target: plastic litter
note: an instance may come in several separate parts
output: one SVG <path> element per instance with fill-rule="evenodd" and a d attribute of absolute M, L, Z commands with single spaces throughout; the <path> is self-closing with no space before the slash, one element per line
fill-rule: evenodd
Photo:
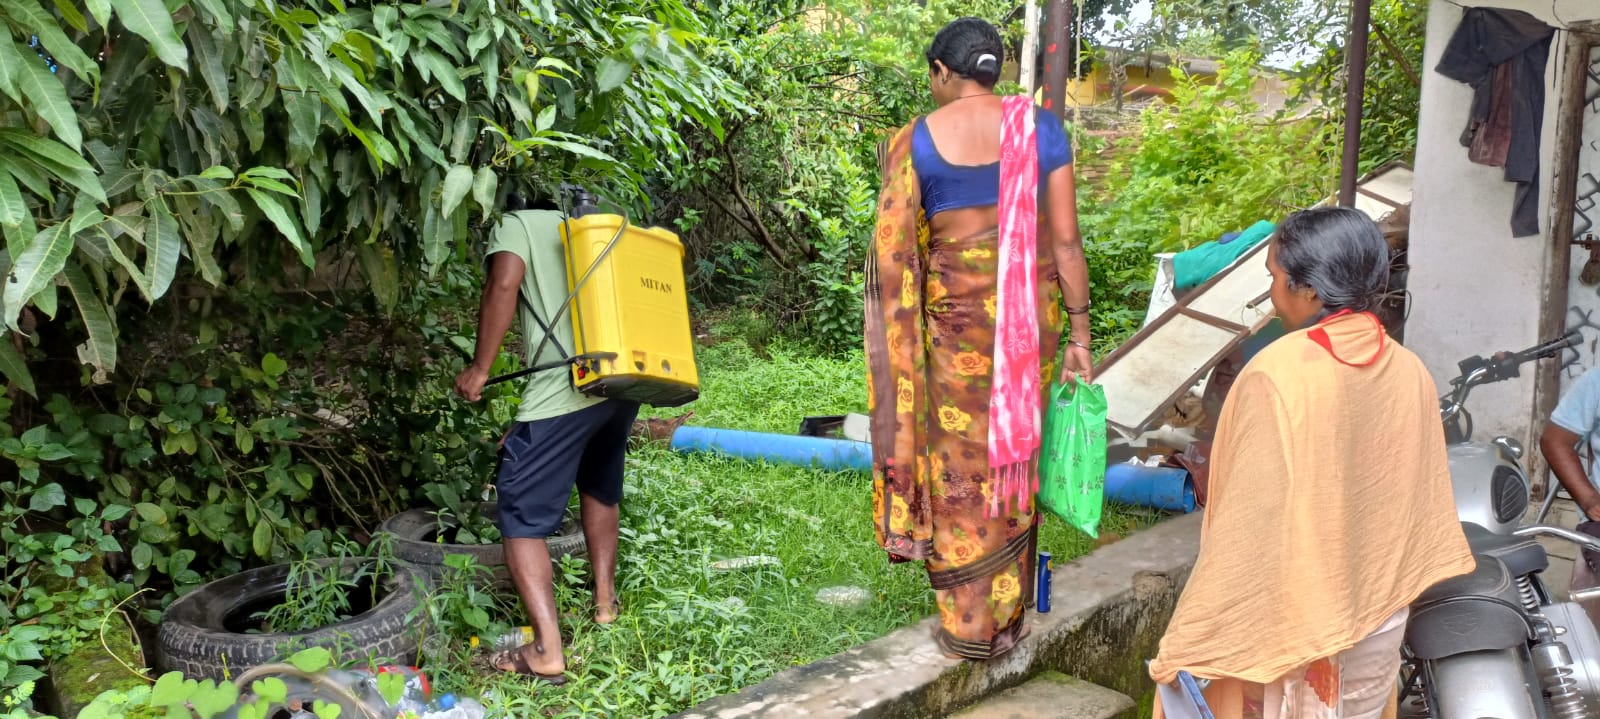
<path fill-rule="evenodd" d="M 493 638 L 493 642 L 487 642 L 486 648 L 484 640 L 477 636 L 472 636 L 469 640 L 470 649 L 477 650 L 484 649 L 494 652 L 517 648 L 533 642 L 534 638 L 534 629 L 530 626 L 524 625 Z"/>
<path fill-rule="evenodd" d="M 436 710 L 423 715 L 420 719 L 482 719 L 487 714 L 484 705 L 470 698 L 457 700 L 453 695 L 447 694 L 438 701 Z"/>
<path fill-rule="evenodd" d="M 865 605 L 872 599 L 869 590 L 856 586 L 834 586 L 821 589 L 816 594 L 817 601 L 828 605 L 846 608 L 857 608 Z"/>
<path fill-rule="evenodd" d="M 765 555 L 753 555 L 722 560 L 712 563 L 711 568 L 720 571 L 732 571 L 767 566 L 781 566 L 781 561 L 776 557 Z"/>

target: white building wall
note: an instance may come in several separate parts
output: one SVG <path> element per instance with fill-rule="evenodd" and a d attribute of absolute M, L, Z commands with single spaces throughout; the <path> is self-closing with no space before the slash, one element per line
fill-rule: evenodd
<path fill-rule="evenodd" d="M 1472 88 L 1433 71 L 1465 10 L 1447 0 L 1432 0 L 1429 9 L 1411 226 L 1408 288 L 1412 295 L 1412 311 L 1406 327 L 1407 344 L 1423 358 L 1442 390 L 1457 373 L 1456 362 L 1467 356 L 1520 349 L 1537 343 L 1550 241 L 1548 208 L 1541 215 L 1542 236 L 1512 238 L 1509 224 L 1514 185 L 1505 181 L 1501 169 L 1471 163 L 1460 141 L 1472 98 Z M 1534 376 L 1526 371 L 1521 378 L 1476 390 L 1470 403 L 1480 439 L 1503 434 L 1533 442 Z M 1545 75 L 1546 101 L 1541 158 L 1541 207 L 1549 208 L 1555 173 L 1554 149 L 1568 33 L 1557 32 Z M 1462 3 L 1523 10 L 1555 26 L 1600 19 L 1600 0 L 1497 0 L 1493 3 L 1469 1 Z"/>

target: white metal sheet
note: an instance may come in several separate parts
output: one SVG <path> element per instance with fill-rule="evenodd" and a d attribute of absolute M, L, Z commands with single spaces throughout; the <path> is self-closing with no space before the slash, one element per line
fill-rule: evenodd
<path fill-rule="evenodd" d="M 1256 303 L 1271 285 L 1271 276 L 1266 264 L 1269 244 L 1264 241 L 1244 255 L 1237 264 L 1224 272 L 1213 286 L 1193 299 L 1189 305 L 1192 310 L 1248 328 L 1257 328 L 1269 318 L 1273 310 L 1270 301 Z"/>
<path fill-rule="evenodd" d="M 1145 338 L 1138 351 L 1105 368 L 1096 380 L 1105 390 L 1108 409 L 1108 421 L 1124 431 L 1139 432 L 1149 417 L 1170 405 L 1173 388 L 1187 385 L 1222 353 L 1238 335 L 1234 332 L 1182 314 L 1172 316 L 1158 330 Z"/>
<path fill-rule="evenodd" d="M 1271 275 L 1266 269 L 1267 243 L 1262 243 L 1204 285 L 1193 290 L 1153 322 L 1147 318 L 1146 326 L 1100 366 L 1095 380 L 1106 389 L 1110 425 L 1122 434 L 1132 435 L 1142 432 L 1205 372 L 1209 370 L 1235 342 L 1260 329 L 1270 320 L 1273 311 L 1270 300 L 1261 300 L 1271 288 Z M 1376 220 L 1410 202 L 1413 173 L 1408 167 L 1388 166 L 1360 183 L 1360 187 L 1391 201 L 1394 205 L 1358 192 L 1355 205 Z M 1237 329 L 1221 326 L 1186 315 L 1185 311 L 1235 325 Z M 1338 197 L 1329 197 L 1318 205 L 1334 206 Z"/>

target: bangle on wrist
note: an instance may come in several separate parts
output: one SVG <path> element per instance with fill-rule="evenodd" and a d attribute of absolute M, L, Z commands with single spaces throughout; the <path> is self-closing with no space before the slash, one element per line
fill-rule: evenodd
<path fill-rule="evenodd" d="M 1068 341 L 1068 345 L 1082 348 L 1086 350 L 1090 350 L 1091 349 L 1087 343 L 1075 340 L 1069 339 Z"/>
<path fill-rule="evenodd" d="M 1087 315 L 1092 305 L 1092 302 L 1085 302 L 1082 306 L 1077 306 L 1065 305 L 1064 308 L 1065 313 L 1069 315 Z"/>

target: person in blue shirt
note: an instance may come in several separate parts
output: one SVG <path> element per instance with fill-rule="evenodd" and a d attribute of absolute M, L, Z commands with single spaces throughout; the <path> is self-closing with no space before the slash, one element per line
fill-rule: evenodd
<path fill-rule="evenodd" d="M 1563 396 L 1551 416 L 1541 437 L 1540 447 L 1548 465 L 1562 486 L 1572 498 L 1587 521 L 1600 521 L 1600 469 L 1593 460 L 1600 437 L 1600 368 L 1594 368 L 1587 371 Z M 1600 584 L 1600 579 L 1585 557 L 1581 555 L 1574 564 L 1570 588 L 1574 590 L 1591 588 Z M 1585 610 L 1600 625 L 1600 608 L 1589 602 Z M 1587 470 L 1583 455 L 1588 455 Z"/>

